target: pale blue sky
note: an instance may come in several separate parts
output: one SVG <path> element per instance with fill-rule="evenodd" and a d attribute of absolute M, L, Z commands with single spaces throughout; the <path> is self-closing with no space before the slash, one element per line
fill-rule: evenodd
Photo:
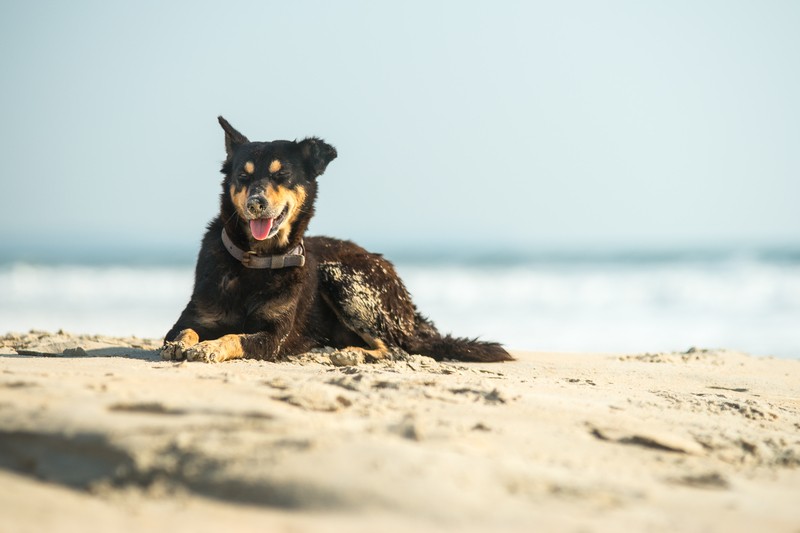
<path fill-rule="evenodd" d="M 800 237 L 800 2 L 725 1 L 647 2 L 191 2 L 3 2 L 0 6 L 0 159 L 4 163 L 0 199 L 0 236 L 5 244 L 27 241 L 38 246 L 173 246 L 193 250 L 217 208 L 224 138 L 215 118 L 220 113 L 254 141 L 319 135 L 338 147 L 339 157 L 322 177 L 313 232 L 349 238 L 378 249 L 416 245 L 536 249 L 540 248 L 799 245 Z"/>

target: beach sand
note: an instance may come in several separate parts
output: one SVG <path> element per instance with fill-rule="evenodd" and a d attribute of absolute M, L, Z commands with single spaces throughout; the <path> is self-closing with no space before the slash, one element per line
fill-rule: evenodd
<path fill-rule="evenodd" d="M 335 367 L 323 350 L 282 362 L 236 361 L 217 364 L 161 362 L 156 351 L 161 341 L 34 333 L 0 338 L 0 532 L 83 531 L 358 531 L 800 531 L 800 361 L 755 357 L 722 350 L 691 350 L 685 353 L 621 355 L 516 352 L 516 362 L 500 364 L 440 363 L 419 355 L 375 364 Z"/>

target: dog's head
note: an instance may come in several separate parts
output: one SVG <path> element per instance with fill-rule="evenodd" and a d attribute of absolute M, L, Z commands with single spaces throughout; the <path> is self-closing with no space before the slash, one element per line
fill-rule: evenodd
<path fill-rule="evenodd" d="M 320 139 L 312 137 L 299 141 L 251 142 L 220 116 L 218 120 L 225 133 L 226 160 L 221 169 L 225 177 L 223 184 L 223 212 L 229 199 L 246 235 L 257 242 L 263 242 L 270 248 L 288 245 L 293 230 L 303 232 L 313 212 L 313 204 L 316 194 L 316 178 L 323 173 L 330 162 L 337 157 L 336 149 Z"/>

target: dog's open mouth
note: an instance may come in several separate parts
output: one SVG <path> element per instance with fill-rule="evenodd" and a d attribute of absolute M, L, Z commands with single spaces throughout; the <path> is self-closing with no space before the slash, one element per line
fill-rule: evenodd
<path fill-rule="evenodd" d="M 253 219 L 249 221 L 250 229 L 254 239 L 261 241 L 274 236 L 278 231 L 281 225 L 287 216 L 289 208 L 288 203 L 278 217 L 274 218 L 265 218 Z"/>

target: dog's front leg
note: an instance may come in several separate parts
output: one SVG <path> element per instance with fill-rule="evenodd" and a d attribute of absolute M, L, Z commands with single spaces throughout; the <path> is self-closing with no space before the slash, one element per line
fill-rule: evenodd
<path fill-rule="evenodd" d="M 280 335 L 270 332 L 259 332 L 252 334 L 228 334 L 217 339 L 200 342 L 188 348 L 185 352 L 186 359 L 190 361 L 215 362 L 220 362 L 233 359 L 248 358 L 266 360 L 275 360 L 287 335 Z"/>
<path fill-rule="evenodd" d="M 200 342 L 193 345 L 187 348 L 184 353 L 187 360 L 192 361 L 211 362 L 220 362 L 233 359 L 248 357 L 243 347 L 243 338 L 247 335 L 235 334 L 228 334 L 217 339 Z"/>

